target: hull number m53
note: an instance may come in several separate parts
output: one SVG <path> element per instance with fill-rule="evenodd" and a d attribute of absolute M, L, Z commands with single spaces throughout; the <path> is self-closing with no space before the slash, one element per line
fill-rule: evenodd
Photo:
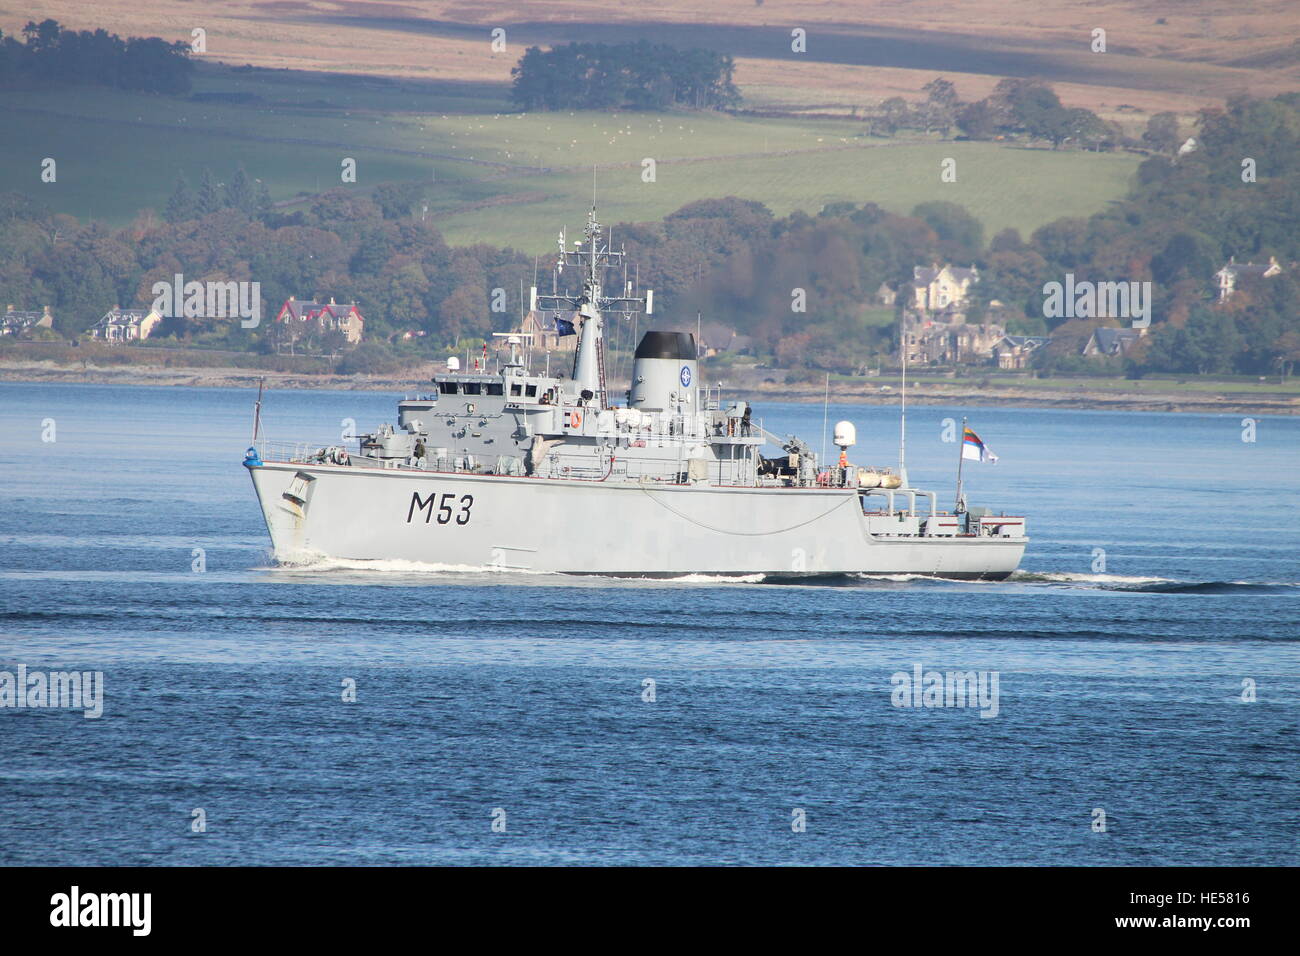
<path fill-rule="evenodd" d="M 414 492 L 408 510 L 407 523 L 412 523 L 415 514 L 422 511 L 425 515 L 425 524 L 429 523 L 436 518 L 438 524 L 449 524 L 454 520 L 457 525 L 467 525 L 471 517 L 471 511 L 474 501 L 473 496 L 468 494 L 458 497 L 452 493 L 445 493 L 440 496 L 436 493 L 430 494 L 426 500 L 418 492 Z"/>

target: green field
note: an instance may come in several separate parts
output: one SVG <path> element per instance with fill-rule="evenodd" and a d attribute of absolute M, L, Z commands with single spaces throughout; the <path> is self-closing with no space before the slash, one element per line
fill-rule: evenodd
<path fill-rule="evenodd" d="M 19 190 L 71 215 L 123 225 L 146 206 L 161 211 L 181 172 L 195 184 L 205 166 L 223 179 L 240 163 L 282 203 L 340 185 L 340 163 L 345 156 L 357 159 L 358 190 L 393 181 L 427 181 L 429 213 L 452 243 L 489 242 L 534 251 L 549 250 L 560 224 L 578 225 L 595 188 L 605 222 L 655 220 L 693 200 L 731 195 L 762 201 L 780 216 L 799 208 L 814 213 L 830 201 L 874 202 L 904 213 L 923 200 L 942 199 L 962 204 L 984 222 L 987 236 L 1009 225 L 1026 232 L 1055 218 L 1093 213 L 1125 194 L 1138 161 L 1135 156 L 1027 149 L 989 143 L 885 140 L 863 137 L 855 123 L 831 120 L 763 119 L 692 113 L 513 114 L 493 87 L 449 88 L 293 73 L 245 73 L 206 69 L 197 78 L 199 92 L 254 92 L 261 98 L 253 104 L 215 103 L 89 88 L 7 93 L 0 108 L 5 134 L 0 153 L 0 188 Z M 940 162 L 947 156 L 957 160 L 957 182 L 940 182 Z M 57 159 L 57 183 L 40 182 L 42 158 Z M 642 159 L 656 160 L 656 182 L 642 182 Z"/>

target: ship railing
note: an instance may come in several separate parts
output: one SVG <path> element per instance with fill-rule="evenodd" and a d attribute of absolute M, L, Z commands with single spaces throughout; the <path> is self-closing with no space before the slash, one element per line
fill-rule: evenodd
<path fill-rule="evenodd" d="M 316 460 L 318 452 L 327 447 L 319 443 L 300 441 L 289 441 L 266 439 L 258 439 L 253 445 L 262 461 L 305 463 Z"/>
<path fill-rule="evenodd" d="M 456 470 L 451 458 L 441 459 L 427 458 L 422 466 L 416 465 L 414 458 L 382 458 L 365 455 L 341 442 L 337 443 L 258 439 L 254 444 L 262 461 L 302 464 L 349 464 L 360 467 L 385 468 L 415 468 L 448 471 Z"/>

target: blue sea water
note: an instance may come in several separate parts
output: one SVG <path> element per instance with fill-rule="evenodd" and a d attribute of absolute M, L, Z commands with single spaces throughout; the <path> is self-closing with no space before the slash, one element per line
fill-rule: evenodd
<path fill-rule="evenodd" d="M 102 671 L 104 716 L 87 720 L 79 710 L 0 708 L 0 864 L 1295 864 L 1300 862 L 1300 420 L 1262 417 L 1246 443 L 1241 417 L 995 408 L 914 407 L 909 414 L 909 468 L 913 481 L 951 495 L 957 447 L 942 440 L 946 420 L 965 415 L 1002 461 L 966 466 L 970 502 L 1028 515 L 1032 539 L 1020 573 L 1003 583 L 844 579 L 814 586 L 708 580 L 634 581 L 333 563 L 276 568 L 241 457 L 250 436 L 252 394 L 244 390 L 0 384 L 0 669 Z M 333 443 L 346 417 L 364 430 L 392 417 L 395 394 L 284 390 L 267 394 L 265 434 Z M 999 710 L 894 707 L 891 675 L 922 669 L 997 672 Z M 857 462 L 893 464 L 898 418 L 892 408 L 834 405 L 828 417 L 858 424 Z M 766 427 L 821 442 L 822 407 L 759 402 Z M 341 700 L 346 680 L 356 681 L 356 702 Z"/>

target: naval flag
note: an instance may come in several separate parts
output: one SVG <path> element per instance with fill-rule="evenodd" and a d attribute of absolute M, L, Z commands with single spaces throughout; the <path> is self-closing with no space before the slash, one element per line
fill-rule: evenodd
<path fill-rule="evenodd" d="M 964 427 L 961 459 L 993 463 L 997 462 L 998 458 L 982 441 L 970 427 Z"/>

